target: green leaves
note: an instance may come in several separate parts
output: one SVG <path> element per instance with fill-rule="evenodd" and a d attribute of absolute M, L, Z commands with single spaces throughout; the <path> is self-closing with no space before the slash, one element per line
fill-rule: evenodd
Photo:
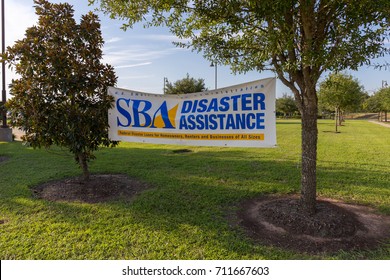
<path fill-rule="evenodd" d="M 304 70 L 310 72 L 311 83 L 315 84 L 322 73 L 329 70 L 355 69 L 361 65 L 370 63 L 370 59 L 389 53 L 389 49 L 384 44 L 389 36 L 389 23 L 390 5 L 388 0 L 370 1 L 355 0 L 351 1 L 341 0 L 336 1 L 320 0 L 299 1 L 295 0 L 260 1 L 224 0 L 193 1 L 175 0 L 131 0 L 127 1 L 115 0 L 89 0 L 90 3 L 100 3 L 101 8 L 113 17 L 128 20 L 127 27 L 131 27 L 136 22 L 145 21 L 147 26 L 167 25 L 173 33 L 182 39 L 186 38 L 190 40 L 188 44 L 178 44 L 203 52 L 205 56 L 211 60 L 230 65 L 234 71 L 242 72 L 267 69 L 269 65 L 293 87 L 303 91 Z M 150 20 L 146 21 L 146 15 Z"/>
<path fill-rule="evenodd" d="M 390 110 L 390 87 L 384 87 L 378 91 L 372 96 L 367 99 L 364 105 L 366 109 L 367 110 L 371 112 L 389 112 Z"/>
<path fill-rule="evenodd" d="M 26 131 L 25 140 L 36 148 L 47 147 L 53 144 L 68 148 L 78 159 L 80 154 L 86 156 L 86 160 L 93 159 L 93 152 L 101 146 L 115 146 L 117 142 L 111 142 L 108 138 L 108 127 L 107 112 L 113 102 L 106 94 L 107 87 L 115 85 L 117 80 L 112 66 L 101 64 L 103 40 L 98 17 L 92 13 L 83 15 L 78 25 L 73 17 L 73 8 L 68 4 L 52 4 L 45 0 L 35 0 L 36 13 L 39 17 L 37 25 L 27 29 L 25 38 L 16 42 L 13 46 L 7 49 L 6 59 L 10 65 L 15 67 L 16 72 L 21 78 L 12 81 L 10 93 L 14 96 L 9 103 L 13 125 L 21 128 Z"/>
<path fill-rule="evenodd" d="M 280 98 L 276 99 L 276 112 L 285 116 L 283 117 L 289 117 L 293 116 L 298 113 L 299 110 L 298 109 L 295 102 L 293 97 L 286 94 L 282 94 L 284 95 Z"/>
<path fill-rule="evenodd" d="M 167 82 L 165 90 L 166 95 L 167 94 L 182 94 L 200 92 L 206 90 L 204 82 L 204 79 L 197 79 L 190 77 L 188 73 L 186 77 L 173 83 L 169 82 Z"/>
<path fill-rule="evenodd" d="M 321 105 L 326 109 L 333 111 L 336 107 L 343 111 L 346 110 L 358 110 L 364 100 L 365 94 L 363 88 L 359 83 L 359 81 L 355 79 L 350 75 L 338 73 L 334 73 L 329 75 L 329 76 L 325 81 L 320 84 L 320 89 L 318 93 L 319 97 L 319 101 Z"/>

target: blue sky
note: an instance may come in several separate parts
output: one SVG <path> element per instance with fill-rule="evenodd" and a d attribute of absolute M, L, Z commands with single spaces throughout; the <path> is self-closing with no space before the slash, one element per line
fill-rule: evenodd
<path fill-rule="evenodd" d="M 108 16 L 98 13 L 101 21 L 101 27 L 105 43 L 104 50 L 104 61 L 114 66 L 118 77 L 118 87 L 147 92 L 162 93 L 164 77 L 173 82 L 185 77 L 187 73 L 192 77 L 205 79 L 206 87 L 214 90 L 215 78 L 215 68 L 210 67 L 210 62 L 204 59 L 201 54 L 185 49 L 175 47 L 172 43 L 176 38 L 163 27 L 144 29 L 141 24 L 124 32 L 121 28 L 122 22 L 115 20 L 111 20 Z M 12 45 L 15 40 L 23 38 L 25 29 L 36 23 L 37 18 L 34 13 L 33 0 L 5 0 L 6 12 L 6 45 Z M 362 67 L 359 71 L 349 71 L 347 72 L 357 78 L 367 91 L 371 93 L 379 89 L 383 81 L 387 81 L 390 85 L 390 69 L 381 71 L 366 67 Z M 251 72 L 240 75 L 234 75 L 227 66 L 218 66 L 218 87 L 224 87 L 258 79 L 276 76 L 271 72 Z M 79 20 L 81 15 L 97 7 L 88 6 L 88 0 L 67 0 L 67 2 L 74 6 L 76 20 Z M 284 94 L 290 91 L 278 81 L 276 90 L 278 98 Z M 7 84 L 15 75 L 7 69 Z M 64 0 L 52 0 L 51 2 L 64 2 Z M 383 59 L 390 62 L 390 56 Z"/>

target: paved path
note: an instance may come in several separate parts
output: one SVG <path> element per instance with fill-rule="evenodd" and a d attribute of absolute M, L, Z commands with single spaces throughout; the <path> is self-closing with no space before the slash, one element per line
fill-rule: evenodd
<path fill-rule="evenodd" d="M 390 122 L 384 123 L 386 122 L 373 121 L 369 121 L 369 122 L 378 124 L 383 126 L 388 127 L 390 128 Z"/>

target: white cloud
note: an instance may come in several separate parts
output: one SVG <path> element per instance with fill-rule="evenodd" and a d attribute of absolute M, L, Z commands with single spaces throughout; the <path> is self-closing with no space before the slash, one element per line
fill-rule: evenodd
<path fill-rule="evenodd" d="M 132 80 L 136 79 L 134 80 L 143 79 L 149 79 L 154 77 L 154 75 L 133 75 L 131 76 L 123 76 L 122 75 L 121 80 Z"/>
<path fill-rule="evenodd" d="M 104 61 L 114 66 L 127 65 L 127 64 L 131 65 L 137 63 L 146 63 L 150 61 L 171 55 L 181 49 L 176 48 L 154 49 L 144 46 L 128 46 L 127 48 L 119 47 L 115 49 L 113 48 L 105 49 Z"/>
<path fill-rule="evenodd" d="M 108 41 L 107 39 L 105 43 L 110 44 L 110 43 L 114 43 L 118 42 L 122 40 L 122 38 L 118 37 L 111 37 L 113 38 L 109 38 Z"/>
<path fill-rule="evenodd" d="M 133 36 L 144 40 L 156 41 L 169 42 L 180 42 L 185 43 L 189 41 L 188 39 L 181 39 L 178 37 L 174 35 L 162 34 L 147 34 L 149 35 L 145 35 Z"/>
<path fill-rule="evenodd" d="M 144 63 L 131 64 L 127 65 L 123 65 L 115 66 L 116 69 L 129 68 L 137 67 L 142 66 L 144 66 L 152 64 L 152 62 L 142 62 Z"/>

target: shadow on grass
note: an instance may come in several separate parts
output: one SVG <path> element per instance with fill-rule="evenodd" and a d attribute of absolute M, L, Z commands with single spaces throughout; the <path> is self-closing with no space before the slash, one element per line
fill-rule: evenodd
<path fill-rule="evenodd" d="M 289 124 L 287 125 L 292 124 L 296 125 L 299 124 L 300 126 L 301 122 L 300 120 L 293 120 L 287 121 L 289 120 L 284 120 L 278 119 L 277 122 L 277 124 L 284 124 L 282 125 Z"/>
<path fill-rule="evenodd" d="M 79 203 L 49 202 L 23 197 L 10 198 L 2 201 L 4 207 L 9 211 L 30 217 L 38 227 L 59 225 L 60 229 L 58 233 L 44 233 L 47 238 L 59 239 L 68 238 L 70 243 L 75 241 L 68 232 L 80 232 L 82 244 L 75 244 L 70 246 L 79 246 L 80 255 L 89 258 L 95 258 L 87 253 L 93 250 L 102 250 L 98 257 L 105 258 L 170 259 L 257 259 L 261 258 L 272 259 L 306 258 L 311 257 L 255 244 L 246 237 L 242 231 L 229 225 L 227 215 L 234 212 L 240 201 L 257 196 L 273 193 L 282 194 L 299 192 L 300 171 L 294 162 L 275 158 L 274 160 L 264 159 L 260 153 L 252 155 L 248 152 L 231 149 L 223 149 L 215 151 L 196 150 L 192 153 L 174 153 L 175 148 L 165 149 L 150 147 L 148 149 L 134 148 L 118 148 L 111 150 L 106 149 L 98 154 L 98 160 L 92 164 L 92 171 L 98 173 L 125 173 L 133 177 L 151 184 L 156 187 L 146 191 L 130 202 L 120 201 L 90 205 Z M 319 168 L 320 190 L 326 188 L 331 192 L 334 185 L 342 183 L 347 192 L 352 195 L 355 184 L 360 182 L 363 195 L 389 195 L 388 180 L 378 172 L 359 169 L 352 166 L 344 169 Z M 58 256 L 60 258 L 81 258 L 71 254 Z M 34 234 L 32 238 L 42 238 Z"/>

